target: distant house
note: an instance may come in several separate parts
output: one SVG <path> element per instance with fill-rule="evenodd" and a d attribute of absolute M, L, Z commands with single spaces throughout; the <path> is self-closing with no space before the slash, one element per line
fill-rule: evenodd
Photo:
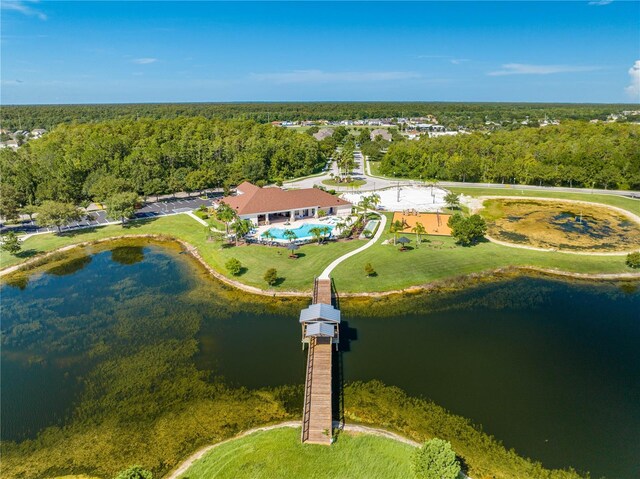
<path fill-rule="evenodd" d="M 370 133 L 370 137 L 372 141 L 376 139 L 380 135 L 384 140 L 388 141 L 392 141 L 392 136 L 390 132 L 386 129 L 378 128 L 380 129 L 375 129 Z"/>
<path fill-rule="evenodd" d="M 8 148 L 17 149 L 18 147 L 18 142 L 15 140 L 7 140 L 9 141 L 1 142 L 0 143 L 0 148 Z"/>
<path fill-rule="evenodd" d="M 35 129 L 31 131 L 30 136 L 31 138 L 36 139 L 40 138 L 41 137 L 46 133 L 46 130 L 44 129 Z"/>
<path fill-rule="evenodd" d="M 237 194 L 232 196 L 226 196 L 221 200 L 233 209 L 241 219 L 249 220 L 255 225 L 313 217 L 318 217 L 321 210 L 328 215 L 346 216 L 351 213 L 352 204 L 340 198 L 316 188 L 312 188 L 292 190 L 285 190 L 276 187 L 270 188 L 261 188 L 248 182 L 243 182 L 237 188 Z"/>
<path fill-rule="evenodd" d="M 316 140 L 320 141 L 324 139 L 333 135 L 334 131 L 333 129 L 329 128 L 322 128 L 317 132 L 313 134 L 313 136 Z"/>

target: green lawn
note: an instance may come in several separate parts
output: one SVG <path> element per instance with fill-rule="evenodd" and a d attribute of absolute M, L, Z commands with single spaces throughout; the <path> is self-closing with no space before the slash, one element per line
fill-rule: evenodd
<path fill-rule="evenodd" d="M 359 187 L 365 184 L 367 182 L 364 180 L 354 180 L 350 182 L 338 182 L 333 180 L 327 179 L 329 180 L 323 180 L 322 182 L 324 185 L 336 187 Z"/>
<path fill-rule="evenodd" d="M 340 292 L 388 291 L 455 277 L 511 266 L 530 266 L 579 273 L 625 273 L 633 271 L 625 265 L 625 256 L 574 255 L 569 253 L 543 252 L 509 247 L 487 242 L 471 247 L 459 247 L 451 237 L 428 237 L 430 241 L 416 248 L 415 235 L 406 234 L 412 240 L 409 251 L 399 252 L 397 247 L 381 244 L 394 236 L 387 232 L 374 246 L 340 264 L 332 275 Z M 298 250 L 299 259 L 289 259 L 287 249 L 256 245 L 223 247 L 220 243 L 206 241 L 204 227 L 186 214 L 132 222 L 126 226 L 113 225 L 58 235 L 50 234 L 32 236 L 23 243 L 23 250 L 17 258 L 5 252 L 0 253 L 0 268 L 10 266 L 36 254 L 56 249 L 71 244 L 126 234 L 158 234 L 182 239 L 196 247 L 204 260 L 216 270 L 228 276 L 225 265 L 230 258 L 237 258 L 243 266 L 242 274 L 233 278 L 245 284 L 265 289 L 264 272 L 275 267 L 281 280 L 273 290 L 278 291 L 310 291 L 314 278 L 334 259 L 364 244 L 365 239 L 321 245 L 311 244 L 303 246 Z M 634 200 L 615 196 L 578 194 L 578 200 L 587 195 L 589 199 L 633 210 L 637 206 Z M 364 266 L 370 262 L 377 274 L 372 277 L 365 277 Z M 481 190 L 475 194 L 486 194 Z"/>
<path fill-rule="evenodd" d="M 409 247 L 414 248 L 400 253 L 397 246 L 381 244 L 386 239 L 394 238 L 392 234 L 385 233 L 377 244 L 342 263 L 334 271 L 332 275 L 339 291 L 365 292 L 399 289 L 463 275 L 512 266 L 533 266 L 564 271 L 583 273 L 621 273 L 634 271 L 625 265 L 625 256 L 592 256 L 550 252 L 541 252 L 503 246 L 487 242 L 470 247 L 463 247 L 456 245 L 453 237 L 429 236 L 430 243 L 423 244 L 415 249 L 415 234 L 405 234 L 411 241 Z M 365 277 L 364 268 L 366 263 L 370 263 L 378 275 L 371 277 Z"/>
<path fill-rule="evenodd" d="M 640 214 L 640 200 L 633 199 L 621 196 L 585 193 L 569 193 L 550 191 L 524 190 L 515 186 L 503 189 L 464 187 L 447 187 L 448 190 L 474 197 L 483 196 L 517 196 L 547 198 L 565 199 L 587 201 L 613 206 L 625 209 L 636 214 Z"/>
<path fill-rule="evenodd" d="M 258 287 L 267 288 L 263 278 L 265 271 L 269 268 L 276 268 L 282 280 L 275 290 L 310 290 L 314 278 L 335 258 L 362 245 L 364 241 L 357 240 L 348 242 L 329 243 L 320 246 L 313 244 L 303 246 L 297 251 L 299 259 L 289 259 L 287 249 L 257 245 L 222 248 L 220 243 L 208 242 L 205 236 L 205 227 L 187 215 L 173 215 L 150 220 L 133 221 L 126 226 L 114 225 L 77 231 L 60 235 L 48 234 L 32 236 L 23 243 L 23 250 L 19 257 L 12 256 L 5 252 L 0 253 L 0 268 L 15 264 L 39 253 L 53 250 L 67 245 L 127 234 L 159 234 L 182 239 L 196 247 L 203 259 L 220 272 L 226 274 L 225 262 L 232 257 L 238 258 L 245 269 L 242 275 L 233 278 L 243 283 Z"/>
<path fill-rule="evenodd" d="M 410 465 L 413 447 L 390 439 L 364 434 L 355 435 L 341 434 L 332 446 L 310 445 L 300 444 L 300 428 L 282 428 L 257 433 L 223 444 L 212 450 L 190 468 L 181 478 L 186 479 L 206 479 L 214 477 L 218 479 L 265 478 L 310 478 L 328 477 L 356 479 L 383 478 L 387 479 L 412 477 Z"/>

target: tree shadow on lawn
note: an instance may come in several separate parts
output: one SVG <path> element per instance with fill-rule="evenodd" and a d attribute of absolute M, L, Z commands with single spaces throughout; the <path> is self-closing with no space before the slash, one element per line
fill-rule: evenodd
<path fill-rule="evenodd" d="M 39 253 L 37 250 L 33 249 L 26 249 L 28 250 L 23 250 L 15 254 L 14 256 L 21 259 L 26 259 L 31 257 Z"/>
<path fill-rule="evenodd" d="M 477 239 L 472 242 L 468 244 L 462 244 L 457 241 L 455 242 L 455 246 L 459 246 L 461 247 L 468 248 L 482 244 L 490 243 L 490 242 L 487 238 L 483 237 L 478 239 Z"/>
<path fill-rule="evenodd" d="M 248 269 L 247 267 L 242 266 L 237 274 L 234 274 L 231 276 L 236 277 L 240 277 L 247 273 Z"/>
<path fill-rule="evenodd" d="M 150 218 L 130 220 L 126 222 L 122 225 L 122 229 L 128 229 L 126 230 L 139 228 L 141 227 L 149 224 L 156 221 L 159 217 L 150 217 Z"/>

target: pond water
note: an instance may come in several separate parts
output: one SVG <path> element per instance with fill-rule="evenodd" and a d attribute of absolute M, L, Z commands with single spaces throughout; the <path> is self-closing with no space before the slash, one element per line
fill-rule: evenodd
<path fill-rule="evenodd" d="M 519 278 L 475 286 L 456 293 L 432 293 L 389 302 L 385 300 L 370 302 L 341 300 L 345 324 L 342 356 L 346 381 L 375 379 L 400 387 L 411 395 L 427 397 L 455 413 L 469 418 L 519 453 L 541 461 L 547 467 L 570 467 L 591 471 L 592 477 L 635 478 L 640 472 L 640 350 L 640 291 L 636 285 L 569 283 L 545 279 Z M 2 287 L 2 439 L 19 440 L 34 436 L 42 428 L 67 421 L 83 390 L 83 377 L 118 344 L 133 348 L 143 343 L 155 319 L 170 315 L 176 330 L 166 325 L 152 334 L 178 335 L 185 317 L 199 318 L 197 366 L 236 385 L 252 388 L 303 383 L 306 355 L 301 349 L 297 315 L 301 302 L 287 301 L 261 306 L 256 299 L 229 291 L 208 279 L 176 248 L 150 245 L 92 252 L 55 267 L 47 273 L 35 273 Z M 138 327 L 125 326 L 119 319 L 127 317 Z"/>

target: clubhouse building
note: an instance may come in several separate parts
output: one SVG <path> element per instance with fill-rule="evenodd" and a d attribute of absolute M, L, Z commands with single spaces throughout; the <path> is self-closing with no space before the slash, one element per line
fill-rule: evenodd
<path fill-rule="evenodd" d="M 243 182 L 236 188 L 237 194 L 230 196 L 226 196 L 220 200 L 230 206 L 241 219 L 249 219 L 255 226 L 288 221 L 292 222 L 309 218 L 318 218 L 321 211 L 328 216 L 348 216 L 351 212 L 352 204 L 338 197 L 316 188 L 311 188 L 291 190 L 285 190 L 275 187 L 261 188 L 248 182 Z"/>

